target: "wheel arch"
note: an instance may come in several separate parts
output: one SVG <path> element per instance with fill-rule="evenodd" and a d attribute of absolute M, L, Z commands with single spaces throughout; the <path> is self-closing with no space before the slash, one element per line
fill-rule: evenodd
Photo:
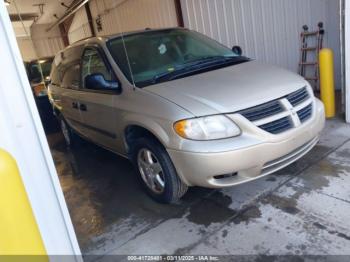
<path fill-rule="evenodd" d="M 133 142 L 138 139 L 141 138 L 147 137 L 151 138 L 155 140 L 161 145 L 165 148 L 169 140 L 169 138 L 165 131 L 159 126 L 151 127 L 147 126 L 137 123 L 132 123 L 134 124 L 129 124 L 124 130 L 124 139 L 127 153 L 129 154 L 131 153 L 130 149 Z"/>

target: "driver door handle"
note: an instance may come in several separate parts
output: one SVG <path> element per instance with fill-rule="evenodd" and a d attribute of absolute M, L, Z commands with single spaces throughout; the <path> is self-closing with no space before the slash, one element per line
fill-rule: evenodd
<path fill-rule="evenodd" d="M 87 106 L 84 104 L 80 104 L 80 110 L 83 111 L 87 111 Z"/>

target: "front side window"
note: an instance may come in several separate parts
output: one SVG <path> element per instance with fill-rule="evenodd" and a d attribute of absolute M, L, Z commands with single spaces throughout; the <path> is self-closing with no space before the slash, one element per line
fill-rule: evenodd
<path fill-rule="evenodd" d="M 158 31 L 147 31 L 140 33 L 128 35 L 110 40 L 107 44 L 112 56 L 124 74 L 130 82 L 134 82 L 137 86 L 141 87 L 156 83 L 157 79 L 168 80 L 172 80 L 163 77 L 168 75 L 173 77 L 176 72 L 183 71 L 194 67 L 192 66 L 207 68 L 213 62 L 216 66 L 218 62 L 239 61 L 243 59 L 232 51 L 232 50 L 205 36 L 192 31 L 179 29 L 167 29 Z"/>
<path fill-rule="evenodd" d="M 85 78 L 89 75 L 98 74 L 102 74 L 104 78 L 106 81 L 110 81 L 114 80 L 112 71 L 107 67 L 102 57 L 98 51 L 97 49 L 86 49 L 83 56 L 82 71 L 82 79 L 84 89 L 85 87 Z"/>

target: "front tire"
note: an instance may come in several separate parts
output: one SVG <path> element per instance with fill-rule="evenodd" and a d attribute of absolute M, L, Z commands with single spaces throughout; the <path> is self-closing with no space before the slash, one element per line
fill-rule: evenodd
<path fill-rule="evenodd" d="M 182 182 L 178 176 L 175 168 L 165 148 L 158 142 L 151 138 L 141 138 L 134 142 L 132 149 L 132 158 L 134 165 L 138 172 L 140 179 L 148 194 L 154 199 L 159 202 L 168 204 L 177 202 L 187 191 L 189 187 Z"/>

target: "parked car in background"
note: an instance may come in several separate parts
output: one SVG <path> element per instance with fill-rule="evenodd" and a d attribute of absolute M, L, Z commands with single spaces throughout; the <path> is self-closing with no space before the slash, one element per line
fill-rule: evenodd
<path fill-rule="evenodd" d="M 49 58 L 44 58 L 36 60 L 34 60 L 25 63 L 28 77 L 33 93 L 36 98 L 41 97 L 47 97 L 47 87 L 50 80 L 50 76 L 51 66 L 53 61 L 53 57 L 47 57 Z"/>
<path fill-rule="evenodd" d="M 314 97 L 311 87 L 302 77 L 280 68 L 262 64 L 242 56 L 240 47 L 230 49 L 199 33 L 184 29 L 172 28 L 159 30 L 148 30 L 120 35 L 87 39 L 70 46 L 56 56 L 51 75 L 49 94 L 55 113 L 60 119 L 63 134 L 68 145 L 73 145 L 77 134 L 132 161 L 148 193 L 156 200 L 167 203 L 176 201 L 183 196 L 190 185 L 212 188 L 230 187 L 266 176 L 298 160 L 315 146 L 325 122 L 324 108 L 321 102 Z"/>
<path fill-rule="evenodd" d="M 49 101 L 48 96 L 47 88 L 50 81 L 50 73 L 52 64 L 54 57 L 46 57 L 48 58 L 43 58 L 26 62 L 25 63 L 27 74 L 36 104 L 44 127 L 47 130 L 55 129 L 56 122 L 53 116 L 52 107 Z"/>

